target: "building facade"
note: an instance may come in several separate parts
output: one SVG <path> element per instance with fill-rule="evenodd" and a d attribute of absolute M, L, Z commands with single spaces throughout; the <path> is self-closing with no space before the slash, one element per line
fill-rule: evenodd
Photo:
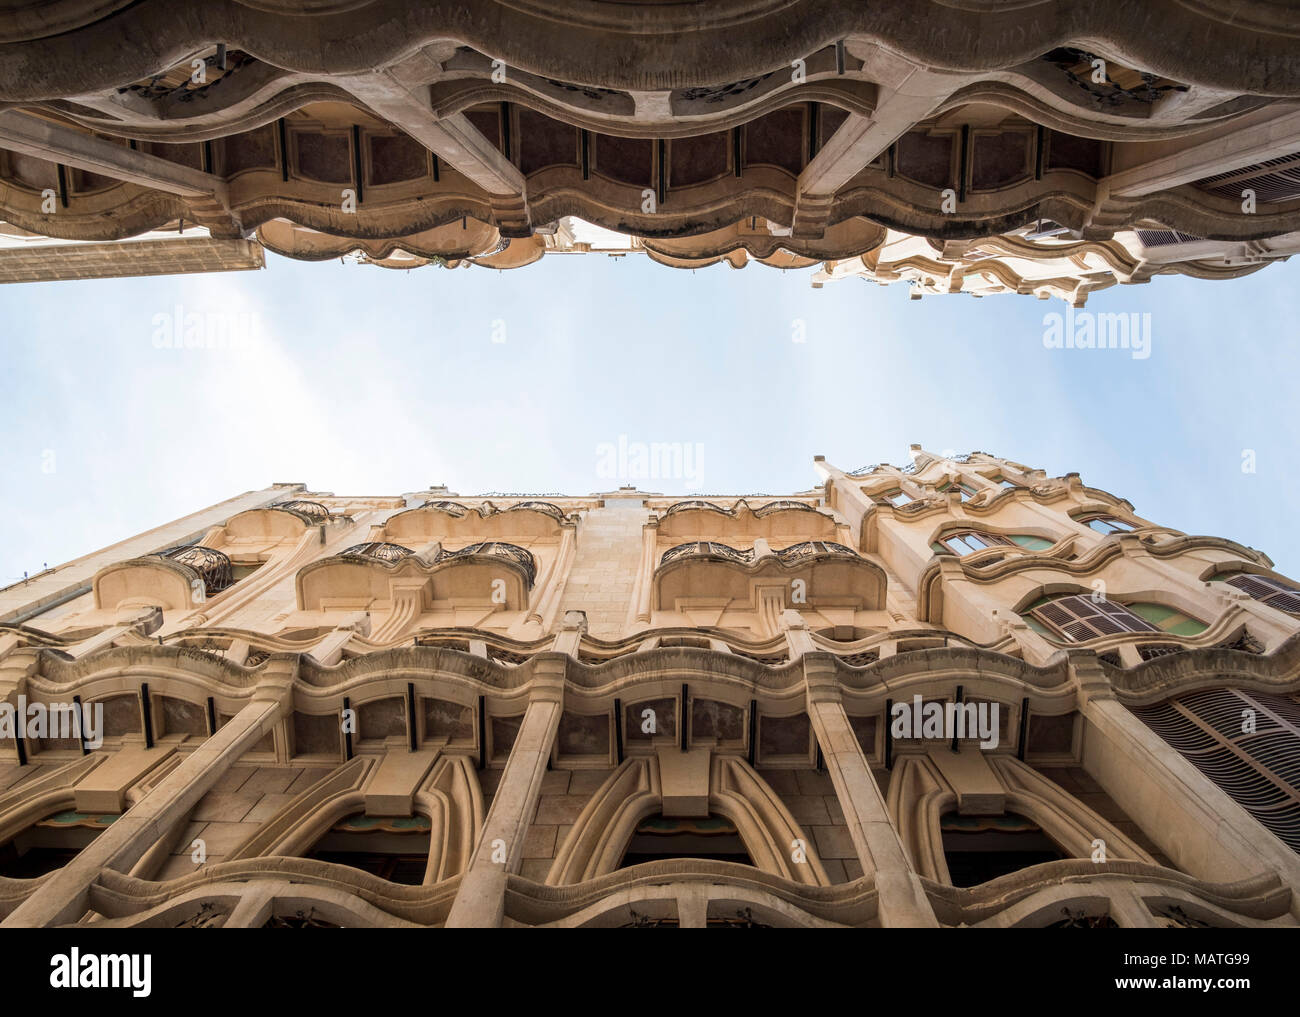
<path fill-rule="evenodd" d="M 105 243 L 188 223 L 207 230 L 214 263 L 246 262 L 240 239 L 285 256 L 314 262 L 349 256 L 387 267 L 482 265 L 501 269 L 527 266 L 549 253 L 591 249 L 573 222 L 620 234 L 655 261 L 678 267 L 769 265 L 816 270 L 815 283 L 851 275 L 912 284 L 918 293 L 1021 293 L 1082 303 L 1091 291 L 1173 273 L 1225 280 L 1289 256 L 1300 244 L 1299 11 L 1277 0 L 1027 2 L 714 0 L 707 4 L 557 0 L 542 7 L 500 0 L 443 3 L 156 0 L 59 0 L 0 13 L 0 220 L 36 236 Z"/>
<path fill-rule="evenodd" d="M 401 926 L 1295 927 L 1300 913 L 1300 591 L 1260 550 L 1150 522 L 1109 492 L 985 453 L 943 457 L 913 446 L 910 465 L 842 470 L 816 458 L 821 487 L 792 494 L 677 498 L 625 488 L 589 496 L 458 495 L 442 487 L 390 497 L 335 496 L 287 483 L 244 494 L 0 591 L 0 923 L 7 927 Z"/>

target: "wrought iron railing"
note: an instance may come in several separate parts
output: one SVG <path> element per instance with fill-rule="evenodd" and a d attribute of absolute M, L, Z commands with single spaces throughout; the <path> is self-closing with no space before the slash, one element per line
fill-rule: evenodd
<path fill-rule="evenodd" d="M 223 552 L 200 545 L 192 545 L 172 550 L 159 555 L 185 566 L 204 582 L 205 596 L 215 595 L 233 584 L 233 577 L 231 561 Z"/>
<path fill-rule="evenodd" d="M 509 506 L 502 511 L 528 510 L 542 513 L 562 522 L 566 519 L 565 514 L 561 508 L 547 501 L 529 500 Z"/>
<path fill-rule="evenodd" d="M 835 542 L 825 541 L 807 541 L 792 545 L 788 547 L 774 550 L 774 554 L 786 565 L 794 564 L 814 558 L 828 555 L 858 558 L 857 553 L 847 546 Z"/>
<path fill-rule="evenodd" d="M 415 554 L 412 550 L 401 545 L 384 542 L 368 542 L 349 547 L 342 552 L 341 556 L 365 558 L 383 562 L 396 562 Z"/>
<path fill-rule="evenodd" d="M 470 509 L 458 503 L 446 500 L 429 500 L 422 503 L 419 508 L 431 508 L 459 518 L 465 516 Z"/>
<path fill-rule="evenodd" d="M 290 512 L 313 524 L 328 522 L 331 514 L 328 508 L 317 502 L 299 499 L 276 503 L 270 507 Z"/>
<path fill-rule="evenodd" d="M 734 515 L 734 510 L 722 507 L 712 502 L 702 499 L 690 499 L 675 503 L 667 508 L 663 514 L 664 518 L 678 512 L 693 510 L 713 511 L 726 515 Z"/>
<path fill-rule="evenodd" d="M 752 511 L 755 516 L 760 517 L 780 511 L 803 511 L 817 513 L 818 509 L 806 503 L 790 499 L 783 499 L 765 504 Z"/>
<path fill-rule="evenodd" d="M 510 543 L 502 542 L 481 542 L 453 551 L 444 549 L 440 551 L 435 563 L 475 556 L 488 556 L 502 558 L 518 566 L 525 574 L 527 587 L 531 589 L 536 579 L 536 564 L 534 556 L 526 549 Z"/>
<path fill-rule="evenodd" d="M 745 564 L 752 562 L 755 558 L 753 549 L 737 549 L 718 542 L 700 541 L 676 546 L 665 552 L 659 561 L 661 566 L 682 558 L 691 557 L 701 557 L 725 560 Z"/>

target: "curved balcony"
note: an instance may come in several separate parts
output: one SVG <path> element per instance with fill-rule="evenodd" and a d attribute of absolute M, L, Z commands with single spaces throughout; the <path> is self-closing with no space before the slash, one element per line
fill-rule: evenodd
<path fill-rule="evenodd" d="M 660 514 L 658 522 L 659 537 L 682 539 L 691 537 L 717 542 L 715 538 L 729 538 L 746 540 L 761 538 L 778 541 L 823 540 L 837 536 L 837 524 L 832 516 L 812 505 L 793 499 L 781 499 L 753 507 L 743 498 L 728 508 L 703 499 L 691 499 L 674 503 Z"/>
<path fill-rule="evenodd" d="M 339 554 L 344 557 L 359 557 L 384 562 L 396 562 L 415 554 L 412 550 L 404 546 L 386 542 L 368 542 L 349 547 Z"/>
<path fill-rule="evenodd" d="M 489 502 L 479 507 L 441 499 L 428 501 L 417 508 L 404 510 L 391 516 L 384 525 L 381 535 L 388 540 L 415 545 L 448 539 L 485 540 L 554 540 L 562 538 L 565 527 L 572 525 L 562 509 L 549 502 L 538 500 L 524 501 L 501 509 Z"/>
<path fill-rule="evenodd" d="M 679 512 L 696 510 L 701 511 L 709 511 L 728 516 L 734 516 L 736 511 L 718 505 L 712 502 L 702 499 L 690 499 L 677 502 L 667 508 L 660 518 L 666 518 Z"/>
<path fill-rule="evenodd" d="M 792 565 L 827 555 L 836 556 L 844 556 L 860 559 L 859 555 L 849 547 L 835 542 L 825 541 L 806 541 L 773 551 L 782 564 Z"/>
<path fill-rule="evenodd" d="M 185 566 L 194 571 L 199 579 L 203 582 L 206 596 L 210 597 L 234 584 L 231 559 L 223 552 L 200 545 L 193 545 L 167 552 L 161 556 Z"/>
<path fill-rule="evenodd" d="M 328 508 L 317 502 L 299 499 L 295 499 L 273 504 L 271 508 L 293 513 L 313 525 L 329 522 L 331 514 Z"/>
<path fill-rule="evenodd" d="M 804 605 L 813 612 L 830 611 L 836 617 L 819 623 L 849 624 L 866 623 L 854 618 L 855 612 L 880 610 L 884 604 L 886 581 L 884 571 L 843 544 L 818 540 L 801 542 L 761 555 L 753 549 L 736 549 L 720 542 L 700 541 L 675 546 L 662 554 L 652 580 L 651 609 L 687 613 L 694 611 L 752 613 L 763 636 L 777 632 L 777 614 L 787 606 Z"/>
<path fill-rule="evenodd" d="M 689 557 L 699 557 L 747 564 L 754 560 L 754 549 L 739 550 L 719 542 L 699 541 L 676 546 L 664 552 L 659 563 L 661 567 L 671 562 Z"/>
<path fill-rule="evenodd" d="M 417 508 L 424 509 L 431 509 L 460 518 L 466 515 L 471 509 L 458 503 L 447 500 L 426 500 Z"/>
<path fill-rule="evenodd" d="M 514 544 L 502 542 L 480 542 L 455 551 L 441 550 L 435 560 L 435 564 L 475 557 L 483 557 L 504 559 L 519 567 L 526 577 L 526 588 L 531 589 L 536 579 L 536 562 L 534 556 L 527 550 Z"/>
<path fill-rule="evenodd" d="M 187 610 L 199 601 L 195 599 L 198 590 L 202 588 L 204 598 L 213 596 L 233 585 L 232 560 L 221 551 L 200 545 L 191 545 L 162 553 L 152 554 L 116 563 L 99 571 L 92 581 L 95 607 L 113 609 L 151 605 L 167 610 Z"/>

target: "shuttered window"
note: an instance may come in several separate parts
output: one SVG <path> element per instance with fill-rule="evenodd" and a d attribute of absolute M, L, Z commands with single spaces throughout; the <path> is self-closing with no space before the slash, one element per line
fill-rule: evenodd
<path fill-rule="evenodd" d="M 1129 708 L 1158 735 L 1295 852 L 1300 853 L 1300 703 L 1293 697 L 1234 689 L 1215 689 L 1201 691 L 1156 705 Z"/>
<path fill-rule="evenodd" d="M 1285 585 L 1269 577 L 1258 575 L 1240 573 L 1224 578 L 1222 581 L 1246 593 L 1254 599 L 1282 611 L 1300 614 L 1300 591 Z"/>
<path fill-rule="evenodd" d="M 1039 602 L 1030 609 L 1030 616 L 1042 623 L 1053 633 L 1070 640 L 1080 642 L 1101 636 L 1127 632 L 1140 632 L 1159 631 L 1156 627 L 1124 605 L 1105 599 L 1094 599 L 1089 595 L 1073 595 Z"/>

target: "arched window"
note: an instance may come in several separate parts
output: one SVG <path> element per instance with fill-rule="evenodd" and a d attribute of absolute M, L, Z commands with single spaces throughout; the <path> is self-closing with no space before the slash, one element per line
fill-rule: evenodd
<path fill-rule="evenodd" d="M 1096 532 L 1105 535 L 1126 532 L 1130 532 L 1134 529 L 1134 525 L 1113 515 L 1102 513 L 1090 513 L 1075 517 L 1075 521 L 1084 525 Z"/>
<path fill-rule="evenodd" d="M 942 843 L 951 881 L 956 887 L 972 887 L 1030 866 L 1069 857 L 1034 823 L 1025 817 L 1012 813 L 990 816 L 965 816 L 954 813 L 945 814 L 941 819 Z"/>
<path fill-rule="evenodd" d="M 639 823 L 625 850 L 620 867 L 624 868 L 648 862 L 685 857 L 753 865 L 750 855 L 734 824 L 722 816 L 693 819 L 671 818 L 655 815 Z"/>
<path fill-rule="evenodd" d="M 357 868 L 393 882 L 409 885 L 423 885 L 429 860 L 431 823 L 424 815 L 391 818 L 369 817 L 357 812 L 334 824 L 305 855 L 310 858 Z"/>
<path fill-rule="evenodd" d="M 1053 546 L 1053 542 L 1044 538 L 1023 534 L 1012 534 L 1007 536 L 974 530 L 961 530 L 947 533 L 932 545 L 932 550 L 938 553 L 949 552 L 960 556 L 997 546 L 1019 546 L 1029 550 L 1038 551 L 1045 550 Z"/>
<path fill-rule="evenodd" d="M 1300 855 L 1300 703 L 1292 696 L 1224 688 L 1200 691 L 1155 705 L 1129 708 L 1133 713 L 1291 849 Z"/>
<path fill-rule="evenodd" d="M 1022 614 L 1031 629 L 1044 635 L 1075 642 L 1082 642 L 1102 636 L 1128 632 L 1163 632 L 1181 635 L 1195 635 L 1207 628 L 1205 624 L 1167 605 L 1142 602 L 1126 604 L 1089 594 L 1043 597 L 1029 606 Z"/>
<path fill-rule="evenodd" d="M 1300 614 L 1300 591 L 1270 577 L 1254 574 L 1239 573 L 1215 575 L 1212 579 L 1224 582 L 1246 593 L 1254 599 L 1284 612 Z"/>
<path fill-rule="evenodd" d="M 0 876 L 15 879 L 33 879 L 63 867 L 119 817 L 115 814 L 89 814 L 68 810 L 48 816 L 34 823 L 0 847 Z"/>

